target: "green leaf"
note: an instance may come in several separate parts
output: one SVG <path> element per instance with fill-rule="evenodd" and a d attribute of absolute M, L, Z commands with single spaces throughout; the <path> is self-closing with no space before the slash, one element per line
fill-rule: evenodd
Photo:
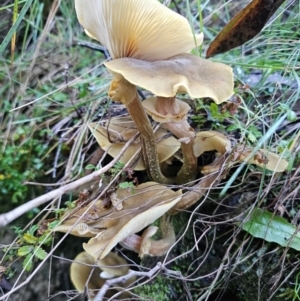
<path fill-rule="evenodd" d="M 38 240 L 36 237 L 28 233 L 25 233 L 23 237 L 23 238 L 27 243 L 31 244 L 35 244 Z"/>
<path fill-rule="evenodd" d="M 132 192 L 133 194 L 135 186 L 132 182 L 128 182 L 127 181 L 119 183 L 119 188 L 124 189 L 130 189 Z"/>
<path fill-rule="evenodd" d="M 73 209 L 77 207 L 76 206 L 75 202 L 70 201 L 66 201 L 68 202 L 65 202 L 65 204 L 69 209 Z"/>
<path fill-rule="evenodd" d="M 35 247 L 34 251 L 34 255 L 39 259 L 42 260 L 46 258 L 47 254 L 47 252 L 40 247 Z"/>
<path fill-rule="evenodd" d="M 284 247 L 289 247 L 294 249 L 300 252 L 300 234 L 295 226 L 289 223 L 283 218 L 278 216 L 274 216 L 271 212 L 260 210 L 262 209 L 255 209 L 252 214 L 250 220 L 245 223 L 242 227 L 243 229 L 255 237 L 263 239 L 269 242 L 274 242 Z"/>
<path fill-rule="evenodd" d="M 23 234 L 22 233 L 22 229 L 20 227 L 12 226 L 13 227 L 9 227 L 13 230 L 14 230 L 15 233 L 19 235 Z"/>
<path fill-rule="evenodd" d="M 290 110 L 288 112 L 287 119 L 288 121 L 293 122 L 297 120 L 297 115 L 294 111 Z"/>
<path fill-rule="evenodd" d="M 61 225 L 61 221 L 57 220 L 56 220 L 52 222 L 51 222 L 48 224 L 48 228 L 51 230 L 58 226 L 60 223 Z"/>
<path fill-rule="evenodd" d="M 235 124 L 230 125 L 228 128 L 227 126 L 227 131 L 230 131 L 228 132 L 233 131 L 239 128 L 239 126 Z"/>
<path fill-rule="evenodd" d="M 96 170 L 96 166 L 92 164 L 88 164 L 85 168 L 87 170 Z"/>
<path fill-rule="evenodd" d="M 25 256 L 33 251 L 34 247 L 33 249 L 33 246 L 27 245 L 28 246 L 23 246 L 18 249 L 18 253 L 17 253 L 19 257 Z"/>
<path fill-rule="evenodd" d="M 52 237 L 53 238 L 49 233 L 49 232 L 44 234 L 38 238 L 38 243 L 45 245 L 49 245 L 52 241 Z"/>
<path fill-rule="evenodd" d="M 30 271 L 32 268 L 33 262 L 33 258 L 32 254 L 28 254 L 25 258 L 23 262 L 23 267 L 26 271 Z"/>
<path fill-rule="evenodd" d="M 34 226 L 29 227 L 31 228 L 26 232 L 32 235 L 34 235 L 35 231 L 38 230 L 39 226 L 37 225 L 32 225 Z"/>
<path fill-rule="evenodd" d="M 18 27 L 23 19 L 28 9 L 31 7 L 32 3 L 33 0 L 27 0 L 22 9 L 16 21 L 10 29 L 6 36 L 2 42 L 0 46 L 0 55 L 2 55 L 5 49 L 11 40 L 13 35 L 16 31 Z"/>

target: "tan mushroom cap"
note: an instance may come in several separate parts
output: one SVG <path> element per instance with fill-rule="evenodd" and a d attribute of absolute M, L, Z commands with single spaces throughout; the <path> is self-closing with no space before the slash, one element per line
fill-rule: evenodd
<path fill-rule="evenodd" d="M 111 143 L 108 138 L 107 134 L 107 130 L 96 123 L 90 123 L 89 127 L 100 146 L 103 150 L 107 151 L 110 156 L 115 157 L 120 154 L 121 149 L 122 149 L 127 141 L 139 131 L 133 128 L 129 130 L 120 131 L 120 135 L 118 137 L 122 136 L 123 139 L 128 139 L 123 142 L 119 142 Z M 179 150 L 180 144 L 175 137 L 169 135 L 166 130 L 162 129 L 158 129 L 155 133 L 155 137 L 157 141 L 157 149 L 159 162 L 164 162 Z M 125 165 L 132 157 L 141 147 L 140 141 L 138 139 L 137 142 L 132 143 L 127 149 L 120 159 L 119 161 Z M 134 170 L 145 170 L 145 165 L 142 157 L 140 156 L 139 160 L 134 167 Z M 121 128 L 115 124 L 112 127 L 112 129 L 117 132 Z M 111 125 L 108 130 L 113 134 L 109 136 L 112 140 L 115 136 L 118 136 L 111 131 Z"/>
<path fill-rule="evenodd" d="M 134 192 L 122 189 L 118 189 L 116 193 L 116 198 L 122 202 L 123 207 L 121 210 L 113 209 L 109 209 L 109 214 L 103 216 L 99 221 L 98 228 L 101 224 L 103 230 L 95 237 L 89 240 L 87 244 L 83 243 L 83 248 L 96 259 L 103 259 L 111 250 L 115 246 L 121 241 L 131 234 L 136 233 L 140 231 L 152 223 L 167 212 L 171 208 L 180 201 L 182 195 L 181 191 L 174 192 L 164 186 L 154 182 L 148 182 L 137 186 L 134 190 Z"/>
<path fill-rule="evenodd" d="M 72 263 L 70 267 L 70 277 L 72 282 L 74 286 L 78 292 L 83 292 L 85 288 L 86 283 L 89 278 L 92 268 L 90 265 L 95 265 L 95 259 L 90 255 L 86 252 L 80 252 L 76 257 Z M 99 277 L 101 271 L 99 268 L 95 268 L 88 283 L 88 289 L 98 289 L 104 284 L 104 280 Z"/>
<path fill-rule="evenodd" d="M 138 131 L 135 124 L 131 118 L 132 117 L 126 116 L 124 117 L 112 117 L 108 123 L 104 124 L 104 128 L 108 128 L 110 132 L 111 139 L 114 140 L 125 141 L 129 141 Z"/>
<path fill-rule="evenodd" d="M 186 119 L 187 118 L 187 114 L 188 112 L 191 108 L 188 104 L 180 100 L 176 99 L 175 100 L 175 106 L 178 112 L 173 114 L 172 110 L 167 110 L 167 108 L 165 109 L 169 112 L 165 115 L 164 115 L 158 112 L 156 108 L 157 101 L 158 101 L 156 97 L 150 97 L 148 98 L 142 102 L 142 104 L 148 115 L 150 115 L 152 118 L 154 120 L 161 123 L 174 122 L 178 122 Z"/>
<path fill-rule="evenodd" d="M 218 153 L 223 154 L 230 151 L 231 149 L 231 145 L 230 141 L 226 136 L 219 132 L 215 131 L 202 131 L 196 134 L 196 138 L 194 139 L 193 150 L 195 156 L 197 157 L 201 156 L 204 152 L 216 150 Z"/>
<path fill-rule="evenodd" d="M 128 266 L 125 260 L 116 254 L 112 252 L 108 253 L 107 256 L 96 264 L 95 258 L 90 255 L 85 251 L 78 254 L 72 263 L 70 267 L 70 277 L 72 282 L 74 286 L 78 292 L 84 292 L 86 284 L 87 284 L 88 289 L 94 290 L 98 290 L 102 287 L 105 282 L 107 278 L 101 277 L 101 275 L 110 275 L 110 278 L 126 275 L 129 270 Z M 130 278 L 123 286 L 125 287 L 131 284 L 136 278 Z M 112 291 L 108 291 L 107 297 L 111 297 L 118 291 L 114 290 Z M 126 293 L 122 293 L 122 298 L 128 297 Z M 91 292 L 91 299 L 92 301 L 95 295 Z"/>
<path fill-rule="evenodd" d="M 191 54 L 186 53 L 174 56 L 166 60 L 161 60 L 153 62 L 143 61 L 131 58 L 122 58 L 109 61 L 104 63 L 111 73 L 118 79 L 123 77 L 132 84 L 139 86 L 149 91 L 158 96 L 165 97 L 171 97 L 176 95 L 176 93 L 188 93 L 191 98 L 195 98 L 208 97 L 214 100 L 218 104 L 227 100 L 233 93 L 233 88 L 234 84 L 232 68 L 224 64 L 210 61 Z"/>
<path fill-rule="evenodd" d="M 288 162 L 287 161 L 276 154 L 263 149 L 259 149 L 257 153 L 253 155 L 253 149 L 247 147 L 245 148 L 238 148 L 237 152 L 241 152 L 239 155 L 238 160 L 243 161 L 244 161 L 250 164 L 254 164 L 262 168 L 265 168 L 271 171 L 278 172 L 282 172 L 286 170 L 288 166 Z"/>
<path fill-rule="evenodd" d="M 75 236 L 84 237 L 94 237 L 102 230 L 95 224 L 93 219 L 97 217 L 96 211 L 103 212 L 101 211 L 105 210 L 103 205 L 102 200 L 97 200 L 91 207 L 91 204 L 78 208 L 67 210 L 63 216 L 59 219 L 62 221 L 60 225 L 56 226 L 53 230 L 55 232 L 69 233 Z"/>
<path fill-rule="evenodd" d="M 197 46 L 200 46 L 203 40 L 203 34 L 194 35 L 188 22 L 185 18 L 169 9 L 156 0 L 75 0 L 75 6 L 78 19 L 81 24 L 89 36 L 98 40 L 101 44 L 107 48 L 112 58 L 130 57 L 138 59 L 151 61 L 165 59 L 175 55 L 189 51 Z"/>

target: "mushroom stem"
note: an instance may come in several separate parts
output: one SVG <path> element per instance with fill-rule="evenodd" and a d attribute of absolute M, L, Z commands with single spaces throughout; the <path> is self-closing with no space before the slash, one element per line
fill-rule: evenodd
<path fill-rule="evenodd" d="M 227 157 L 222 157 L 216 164 L 219 168 L 215 171 L 210 174 L 206 175 L 200 180 L 198 184 L 194 186 L 192 190 L 183 195 L 182 199 L 174 206 L 168 211 L 168 214 L 174 215 L 187 208 L 188 208 L 197 202 L 206 195 L 207 192 L 218 185 L 224 177 L 229 170 L 226 168 L 222 168 L 222 165 L 226 163 Z"/>
<path fill-rule="evenodd" d="M 180 109 L 178 104 L 175 100 L 175 97 L 177 96 L 171 97 L 161 97 L 157 96 L 156 109 L 160 114 L 165 115 L 169 114 L 176 115 L 180 112 Z"/>
<path fill-rule="evenodd" d="M 125 105 L 135 124 L 141 135 L 141 140 L 142 150 L 146 168 L 149 175 L 153 181 L 164 184 L 173 184 L 174 180 L 166 177 L 162 174 L 160 169 L 156 146 L 156 142 L 153 130 L 139 98 L 136 86 L 129 83 L 126 79 L 122 78 L 114 78 L 110 85 L 109 96 L 115 101 L 121 102 Z"/>
<path fill-rule="evenodd" d="M 146 242 L 145 239 L 144 234 L 150 230 L 151 231 L 151 226 L 143 231 L 144 232 L 142 236 L 135 234 L 130 235 L 123 240 L 120 244 L 124 247 L 137 253 L 139 253 L 141 258 L 145 255 L 156 256 L 162 256 L 166 254 L 175 242 L 176 238 L 175 234 L 174 229 L 170 221 L 170 217 L 167 213 L 166 215 L 162 216 L 160 222 L 160 227 L 162 238 L 156 241 L 150 239 L 150 237 L 146 237 Z M 145 248 L 144 244 L 148 244 L 147 248 Z"/>
<path fill-rule="evenodd" d="M 193 149 L 193 140 L 195 136 L 195 131 L 191 128 L 186 120 L 164 123 L 164 126 L 174 135 L 179 139 L 185 139 L 181 143 L 181 147 L 183 155 L 183 165 L 180 171 L 178 172 L 176 180 L 177 184 L 184 184 L 194 180 L 197 174 L 197 159 L 194 154 Z M 156 108 L 157 112 L 163 115 L 171 114 L 172 115 L 177 115 L 180 111 L 178 103 L 176 100 L 176 96 L 172 97 L 163 97 L 157 96 Z"/>
<path fill-rule="evenodd" d="M 194 180 L 197 174 L 197 159 L 194 154 L 193 150 L 193 146 L 195 135 L 195 133 L 186 120 L 178 122 L 174 122 L 164 123 L 164 127 L 165 127 L 174 135 L 179 139 L 182 139 L 181 143 L 181 147 L 183 156 L 183 165 L 177 175 L 177 184 L 184 184 Z"/>

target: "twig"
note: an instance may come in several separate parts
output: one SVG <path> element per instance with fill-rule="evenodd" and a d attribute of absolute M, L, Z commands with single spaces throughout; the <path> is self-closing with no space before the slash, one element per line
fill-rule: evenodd
<path fill-rule="evenodd" d="M 174 271 L 166 269 L 162 264 L 161 262 L 158 262 L 156 266 L 147 272 L 142 272 L 134 271 L 130 270 L 128 274 L 112 279 L 106 281 L 97 294 L 94 299 L 94 301 L 102 301 L 108 289 L 118 283 L 124 283 L 133 277 L 146 277 L 151 278 L 157 273 L 161 270 L 165 270 L 167 274 L 172 275 L 181 276 L 181 272 Z"/>
<path fill-rule="evenodd" d="M 154 274 L 156 274 L 162 267 L 162 265 L 159 261 L 156 266 L 154 268 L 147 272 L 142 272 L 134 271 L 130 270 L 128 274 L 112 279 L 106 281 L 97 294 L 94 299 L 94 301 L 102 301 L 108 289 L 112 286 L 118 283 L 124 283 L 131 278 L 135 276 L 152 278 Z"/>
<path fill-rule="evenodd" d="M 67 192 L 75 189 L 80 186 L 92 181 L 109 170 L 110 168 L 114 166 L 126 150 L 129 145 L 135 140 L 138 135 L 137 134 L 129 140 L 124 146 L 117 157 L 104 167 L 86 176 L 71 183 L 61 187 L 43 195 L 32 200 L 6 213 L 0 215 L 0 228 L 5 226 L 11 222 L 24 214 L 28 211 L 45 203 L 49 201 L 62 195 Z"/>

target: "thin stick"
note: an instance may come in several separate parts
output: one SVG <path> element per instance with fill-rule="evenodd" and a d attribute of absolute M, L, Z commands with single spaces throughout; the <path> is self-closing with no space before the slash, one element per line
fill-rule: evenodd
<path fill-rule="evenodd" d="M 139 272 L 130 270 L 128 274 L 112 279 L 106 281 L 97 294 L 94 299 L 94 301 L 102 301 L 108 289 L 112 286 L 116 284 L 121 282 L 124 283 L 134 276 L 145 277 L 152 278 L 154 274 L 158 272 L 161 268 L 162 266 L 160 262 L 158 262 L 156 266 L 154 268 L 147 272 Z"/>
<path fill-rule="evenodd" d="M 112 286 L 116 284 L 121 282 L 124 283 L 133 277 L 146 277 L 151 278 L 160 271 L 162 270 L 167 273 L 166 274 L 178 277 L 182 277 L 181 272 L 175 271 L 170 270 L 164 267 L 161 262 L 158 262 L 156 266 L 147 272 L 142 272 L 134 271 L 130 270 L 128 274 L 123 276 L 118 277 L 113 279 L 107 280 L 95 297 L 93 301 L 102 301 L 108 289 Z"/>
<path fill-rule="evenodd" d="M 28 211 L 64 194 L 69 191 L 76 189 L 78 186 L 83 185 L 98 178 L 98 177 L 106 172 L 117 163 L 117 162 L 126 150 L 129 145 L 135 140 L 138 134 L 137 134 L 125 144 L 120 153 L 117 157 L 104 167 L 86 176 L 71 183 L 61 187 L 43 195 L 32 200 L 16 208 L 9 212 L 0 215 L 0 228 L 5 226 L 16 219 L 24 214 Z"/>

